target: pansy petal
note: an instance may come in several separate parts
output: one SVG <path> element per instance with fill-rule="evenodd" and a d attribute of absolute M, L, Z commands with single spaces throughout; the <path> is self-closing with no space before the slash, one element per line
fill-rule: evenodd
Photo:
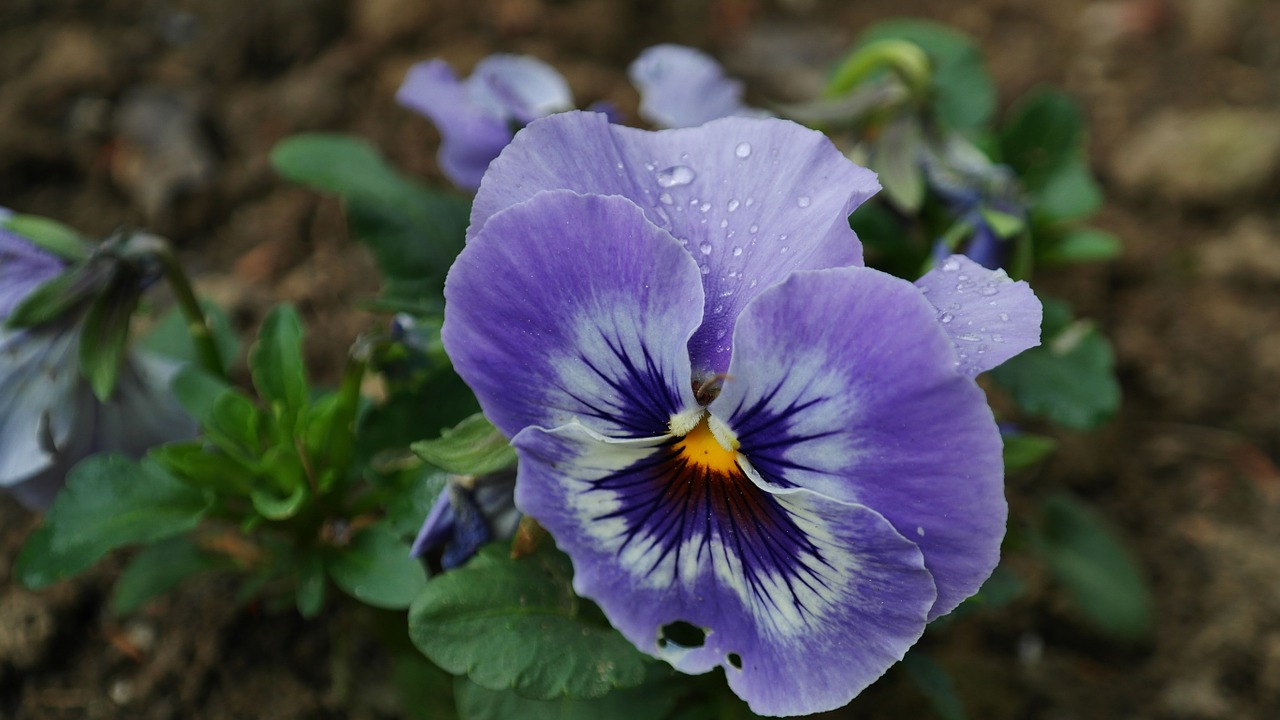
<path fill-rule="evenodd" d="M 979 588 L 996 564 L 1006 519 L 1000 436 L 982 391 L 971 379 L 955 372 L 950 342 L 935 319 L 935 311 L 912 284 L 864 267 L 800 273 L 761 295 L 739 317 L 733 360 L 720 395 L 708 408 L 735 433 L 741 450 L 767 482 L 783 487 L 800 487 L 876 510 L 919 547 L 939 589 L 930 619 L 946 613 Z"/>
<path fill-rule="evenodd" d="M 807 714 L 843 706 L 902 656 L 921 634 L 936 592 L 917 547 L 870 508 L 835 501 L 808 491 L 766 488 L 745 465 L 720 472 L 701 468 L 682 452 L 679 438 L 609 440 L 576 424 L 551 431 L 529 427 L 513 441 L 521 455 L 516 504 L 546 527 L 575 564 L 574 589 L 598 603 L 613 625 L 641 650 L 664 659 L 684 672 L 701 673 L 722 665 L 732 688 L 758 713 L 770 715 Z M 704 631 L 701 643 L 684 640 L 669 627 L 682 622 Z"/>
<path fill-rule="evenodd" d="M 448 275 L 443 341 L 457 371 L 474 391 L 487 417 L 509 437 L 530 425 L 555 427 L 577 419 L 609 435 L 644 436 L 666 432 L 671 416 L 695 405 L 685 345 L 701 317 L 702 295 L 697 266 L 674 238 L 647 221 L 640 209 L 624 198 L 591 196 L 562 191 L 544 193 L 493 217 L 461 254 Z"/>
<path fill-rule="evenodd" d="M 648 122 L 663 128 L 694 127 L 715 119 L 733 116 L 764 117 L 767 113 L 742 104 L 743 84 L 739 81 L 726 77 L 722 67 L 710 56 L 693 48 L 672 44 L 663 44 L 648 48 L 628 67 L 628 75 L 641 97 L 639 113 Z"/>
<path fill-rule="evenodd" d="M 964 255 L 953 255 L 944 260 L 914 283 L 937 310 L 937 318 L 954 345 L 956 370 L 971 377 L 995 367 L 1023 351 L 1040 344 L 1042 305 L 1025 281 L 1014 282 L 1001 270 L 990 270 Z"/>
<path fill-rule="evenodd" d="M 28 240 L 0 227 L 0 325 L 32 290 L 60 273 L 65 264 L 59 258 L 38 248 Z M 0 218 L 1 223 L 9 211 L 4 211 Z"/>
<path fill-rule="evenodd" d="M 78 334 L 43 328 L 36 330 L 0 330 L 0 486 L 9 487 L 29 479 L 52 466 L 60 449 L 67 444 L 70 431 L 60 420 L 78 413 L 93 413 L 93 407 L 81 405 L 75 388 L 80 379 L 75 364 Z"/>
<path fill-rule="evenodd" d="M 642 208 L 649 220 L 681 241 L 700 268 L 706 295 L 703 321 L 688 346 L 696 378 L 727 370 L 734 319 L 751 297 L 795 271 L 861 264 L 861 248 L 847 222 L 850 211 L 880 188 L 872 173 L 849 162 L 822 134 L 787 121 L 729 118 L 692 128 L 654 133 L 609 124 L 603 115 L 571 111 L 535 121 L 522 130 L 491 166 L 473 205 L 469 238 L 482 230 L 493 215 L 544 190 L 567 189 L 586 194 L 622 195 Z"/>
<path fill-rule="evenodd" d="M 436 125 L 441 137 L 439 163 L 443 172 L 459 187 L 473 190 L 479 187 L 482 178 L 490 163 L 512 139 L 513 130 L 503 116 L 473 101 L 468 91 L 447 63 L 437 59 L 416 64 L 410 69 L 396 95 L 397 102 L 428 117 Z"/>
<path fill-rule="evenodd" d="M 551 66 L 531 56 L 498 54 L 489 56 L 479 62 L 466 82 L 473 99 L 481 104 L 522 125 L 550 114 L 573 109 L 574 105 L 571 90 L 562 76 Z"/>

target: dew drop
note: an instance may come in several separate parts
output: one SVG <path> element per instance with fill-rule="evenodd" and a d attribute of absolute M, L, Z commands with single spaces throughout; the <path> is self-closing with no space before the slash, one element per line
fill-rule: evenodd
<path fill-rule="evenodd" d="M 1009 317 L 1008 313 L 1000 313 L 999 317 L 1001 321 L 1007 322 L 1009 321 Z"/>
<path fill-rule="evenodd" d="M 960 266 L 958 261 L 953 259 L 947 259 L 942 266 L 942 270 L 948 272 L 954 272 L 958 271 Z"/>
<path fill-rule="evenodd" d="M 939 321 L 945 324 L 951 323 L 954 318 L 953 313 L 943 311 L 938 317 Z"/>
<path fill-rule="evenodd" d="M 723 304 L 716 304 L 711 312 L 714 314 L 720 314 L 724 308 Z"/>
<path fill-rule="evenodd" d="M 700 205 L 699 210 L 704 213 L 708 212 L 712 204 L 708 202 L 705 202 Z"/>
<path fill-rule="evenodd" d="M 728 223 L 729 224 L 727 219 L 722 219 L 720 222 L 719 227 L 723 229 L 728 227 Z"/>
<path fill-rule="evenodd" d="M 928 294 L 930 290 L 930 288 L 926 286 L 918 288 L 920 289 L 921 294 Z"/>
<path fill-rule="evenodd" d="M 754 234 L 754 233 L 758 232 L 759 228 L 758 224 L 754 224 L 750 226 L 749 231 Z"/>
<path fill-rule="evenodd" d="M 806 195 L 802 195 L 797 198 L 797 205 L 801 208 L 806 208 L 810 206 L 811 202 L 811 198 Z"/>
<path fill-rule="evenodd" d="M 997 287 L 993 284 L 990 283 L 980 288 L 979 293 L 984 296 L 992 296 L 996 295 L 999 291 Z"/>
<path fill-rule="evenodd" d="M 745 202 L 745 206 L 747 207 L 751 207 L 754 203 L 754 198 L 747 198 Z"/>
<path fill-rule="evenodd" d="M 975 334 L 971 333 L 967 333 L 958 336 L 958 340 L 959 339 L 969 342 L 981 342 L 981 337 Z"/>
<path fill-rule="evenodd" d="M 1004 336 L 999 333 L 994 333 L 991 338 L 993 342 L 1000 343 L 1004 343 Z"/>
<path fill-rule="evenodd" d="M 741 203 L 736 199 L 731 199 L 728 203 L 727 208 L 729 212 L 733 212 L 737 210 Z"/>
<path fill-rule="evenodd" d="M 754 288 L 757 286 L 758 282 L 756 279 L 752 279 L 749 284 L 749 288 Z"/>
<path fill-rule="evenodd" d="M 712 246 L 710 242 L 703 241 L 699 246 L 700 252 L 704 255 L 709 255 L 712 250 Z"/>
<path fill-rule="evenodd" d="M 710 267 L 705 264 L 700 266 L 701 274 L 706 275 L 710 274 Z"/>
<path fill-rule="evenodd" d="M 668 193 L 663 192 L 659 197 L 659 200 L 666 205 L 673 205 L 673 200 L 672 196 Z"/>
<path fill-rule="evenodd" d="M 735 149 L 735 155 L 739 158 L 745 159 L 751 155 L 752 148 L 749 142 L 740 142 Z"/>
<path fill-rule="evenodd" d="M 687 166 L 680 165 L 668 168 L 657 173 L 656 178 L 659 185 L 665 188 L 688 185 L 695 179 L 696 174 L 692 169 Z"/>
<path fill-rule="evenodd" d="M 732 250 L 732 254 L 735 258 L 741 256 L 743 252 L 743 247 L 735 246 Z"/>
<path fill-rule="evenodd" d="M 645 168 L 649 171 L 653 171 L 656 167 L 656 164 L 652 162 L 647 162 L 644 164 Z"/>
<path fill-rule="evenodd" d="M 789 246 L 783 245 L 780 250 L 780 254 L 784 254 L 788 252 L 789 248 Z"/>

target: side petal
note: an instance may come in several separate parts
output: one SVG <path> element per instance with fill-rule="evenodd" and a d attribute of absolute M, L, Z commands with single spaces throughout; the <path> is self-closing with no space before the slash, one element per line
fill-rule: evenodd
<path fill-rule="evenodd" d="M 544 190 L 566 189 L 585 194 L 622 195 L 643 209 L 650 221 L 675 236 L 698 263 L 707 300 L 701 324 L 688 346 L 696 377 L 714 375 L 727 369 L 735 317 L 752 297 L 794 271 L 861 264 L 861 248 L 846 219 L 853 209 L 880 188 L 873 173 L 851 163 L 821 134 L 785 120 L 726 118 L 695 128 L 652 132 L 611 125 L 603 115 L 575 112 L 554 115 L 534 122 L 520 132 L 492 165 L 473 204 L 469 239 L 481 230 L 493 215 Z"/>
<path fill-rule="evenodd" d="M 767 113 L 747 106 L 742 101 L 744 88 L 740 81 L 726 77 L 722 67 L 712 57 L 693 48 L 672 44 L 663 44 L 647 48 L 628 68 L 629 78 L 640 94 L 640 116 L 656 126 L 667 128 L 694 127 L 716 119 L 733 116 L 764 117 Z"/>
<path fill-rule="evenodd" d="M 937 311 L 937 318 L 954 346 L 956 370 L 970 378 L 991 369 L 1023 351 L 1040 344 L 1041 304 L 1025 281 L 1014 282 L 1001 270 L 990 270 L 964 255 L 952 255 L 916 281 L 916 285 Z"/>
<path fill-rule="evenodd" d="M 442 60 L 436 59 L 414 65 L 408 72 L 396 95 L 397 102 L 428 117 L 436 126 L 441 136 L 439 163 L 442 170 L 450 180 L 463 189 L 476 190 L 488 166 L 513 137 L 513 130 L 501 114 L 474 101 L 448 64 Z"/>
<path fill-rule="evenodd" d="M 467 82 L 473 97 L 485 105 L 499 111 L 503 117 L 509 118 L 522 125 L 544 116 L 573 109 L 574 105 L 572 93 L 563 76 L 551 66 L 531 56 L 499 54 L 489 56 L 479 62 Z"/>
<path fill-rule="evenodd" d="M 805 490 L 780 491 L 762 484 L 747 465 L 720 474 L 703 471 L 681 454 L 676 437 L 612 441 L 575 424 L 550 431 L 529 427 L 514 439 L 521 456 L 516 505 L 543 524 L 573 561 L 575 590 L 598 603 L 613 625 L 641 650 L 666 660 L 683 672 L 700 673 L 722 665 L 732 689 L 758 713 L 769 715 L 809 714 L 843 706 L 905 654 L 922 632 L 936 593 L 917 547 L 897 533 L 883 517 L 867 507 L 842 503 Z M 672 626 L 681 624 L 703 637 L 682 638 Z"/>
<path fill-rule="evenodd" d="M 0 325 L 4 322 L 11 313 L 32 290 L 61 272 L 65 263 L 53 255 L 38 248 L 29 241 L 14 233 L 0 228 Z M 0 207 L 0 223 L 10 213 Z"/>
<path fill-rule="evenodd" d="M 979 588 L 997 562 L 1006 521 L 1000 436 L 984 395 L 973 380 L 955 372 L 950 342 L 937 323 L 933 309 L 910 283 L 867 268 L 846 268 L 797 274 L 752 302 L 739 319 L 733 360 L 720 395 L 708 408 L 734 432 L 743 453 L 767 482 L 782 487 L 800 487 L 873 509 L 919 546 L 939 591 L 930 619 L 946 613 Z"/>
<path fill-rule="evenodd" d="M 640 209 L 624 198 L 587 196 L 562 191 L 543 193 L 492 218 L 463 251 L 447 276 L 443 342 L 459 374 L 471 386 L 488 418 L 509 437 L 530 425 L 555 427 L 577 419 L 600 431 L 624 437 L 666 433 L 671 416 L 696 405 L 685 346 L 701 315 L 702 295 L 697 266 L 672 237 L 647 221 Z"/>

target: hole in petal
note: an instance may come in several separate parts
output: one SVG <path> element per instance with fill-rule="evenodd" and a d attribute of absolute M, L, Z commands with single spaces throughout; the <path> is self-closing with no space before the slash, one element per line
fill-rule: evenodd
<path fill-rule="evenodd" d="M 685 621 L 677 621 L 661 627 L 659 633 L 658 646 L 664 648 L 669 644 L 684 648 L 698 648 L 704 644 L 707 631 Z"/>
<path fill-rule="evenodd" d="M 730 665 L 736 669 L 741 670 L 742 668 L 742 661 L 740 655 L 736 653 L 730 653 L 727 655 L 727 659 Z"/>

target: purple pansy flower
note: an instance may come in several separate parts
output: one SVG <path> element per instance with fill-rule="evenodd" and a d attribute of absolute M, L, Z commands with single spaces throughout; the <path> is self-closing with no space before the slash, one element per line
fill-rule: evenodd
<path fill-rule="evenodd" d="M 647 121 L 663 128 L 695 127 L 714 119 L 734 116 L 761 117 L 768 116 L 764 111 L 747 106 L 742 101 L 744 89 L 742 82 L 726 76 L 721 66 L 711 57 L 693 48 L 672 44 L 663 44 L 648 48 L 629 66 L 628 75 L 641 96 L 639 113 Z"/>
<path fill-rule="evenodd" d="M 574 108 L 571 91 L 562 76 L 552 67 L 533 57 L 498 54 L 484 58 L 467 79 L 461 81 L 445 61 L 436 59 L 416 64 L 410 69 L 395 97 L 400 104 L 425 115 L 435 124 L 441 136 L 439 163 L 442 170 L 455 185 L 468 190 L 476 190 L 489 164 L 502 150 L 520 127 L 535 119 Z"/>
<path fill-rule="evenodd" d="M 440 561 L 441 567 L 447 570 L 460 566 L 485 544 L 493 540 L 508 539 L 514 535 L 521 516 L 514 504 L 514 489 L 516 477 L 514 469 L 485 476 L 467 476 L 451 475 L 429 512 L 411 548 L 411 556 L 419 557 L 438 549 L 442 551 Z"/>
<path fill-rule="evenodd" d="M 33 510 L 46 509 L 64 483 L 67 472 L 82 458 L 101 452 L 121 452 L 138 457 L 155 445 L 195 435 L 196 423 L 180 408 L 167 387 L 177 365 L 142 353 L 130 353 L 121 364 L 116 385 L 108 402 L 100 402 L 79 370 L 80 327 L 78 314 L 34 328 L 15 329 L 2 327 L 9 315 L 33 289 L 63 272 L 65 263 L 16 234 L 0 229 L 0 486 Z"/>
<path fill-rule="evenodd" d="M 468 243 L 448 277 L 443 343 L 492 422 L 510 437 L 520 456 L 515 505 L 544 526 L 573 561 L 575 590 L 598 603 L 615 627 L 637 647 L 693 674 L 723 666 L 730 685 L 758 714 L 808 714 L 844 705 L 902 656 L 930 622 L 976 591 L 996 564 L 1006 516 L 999 431 L 973 375 L 1038 342 L 1039 304 L 1028 288 L 955 258 L 913 284 L 865 267 L 847 215 L 879 188 L 873 174 L 850 163 L 821 134 L 781 120 L 727 118 L 689 129 L 649 132 L 614 126 L 597 114 L 567 113 L 533 122 L 493 163 L 475 200 Z M 702 643 L 684 647 L 667 631 L 682 622 L 704 630 Z"/>

